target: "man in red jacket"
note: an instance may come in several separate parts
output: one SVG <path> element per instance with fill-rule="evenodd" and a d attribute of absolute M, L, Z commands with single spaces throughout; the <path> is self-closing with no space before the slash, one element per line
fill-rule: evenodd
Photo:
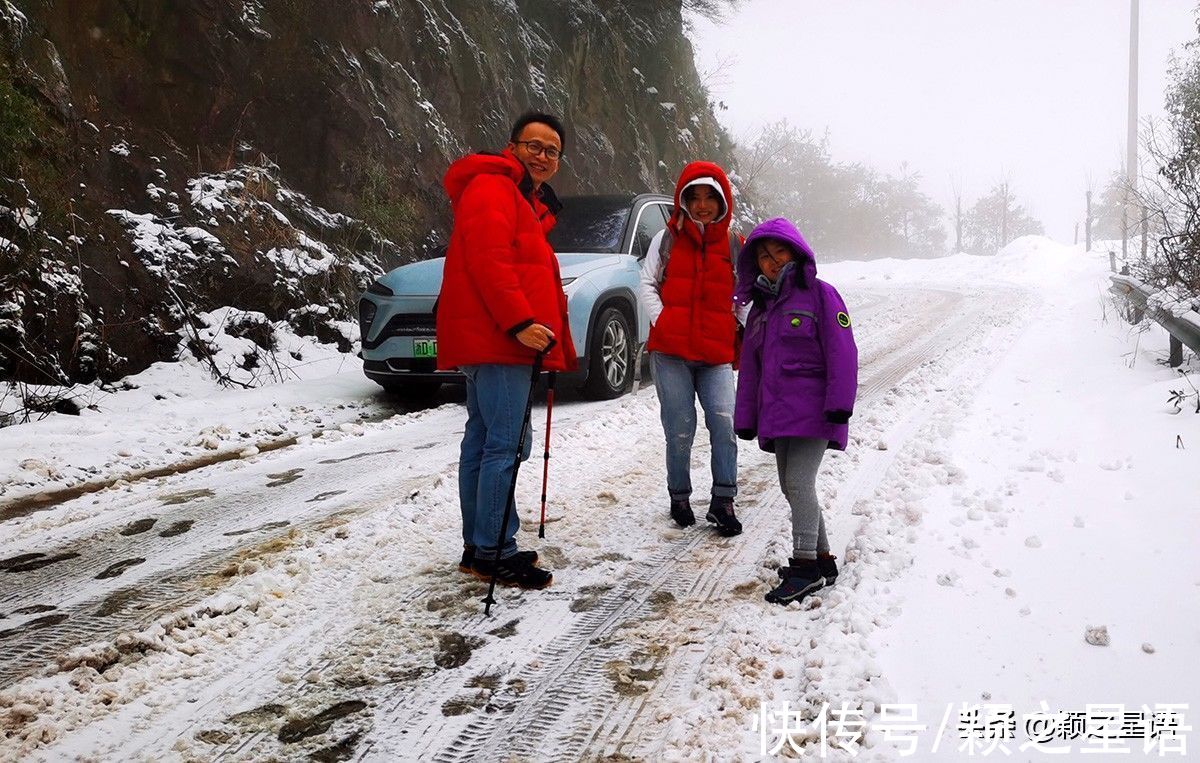
<path fill-rule="evenodd" d="M 577 361 L 569 330 L 566 298 L 562 289 L 558 261 L 546 237 L 561 206 L 547 181 L 557 172 L 567 134 L 560 120 L 549 114 L 529 112 L 514 123 L 507 146 L 501 154 L 473 154 L 453 163 L 443 181 L 451 201 L 454 220 L 437 311 L 438 368 L 459 370 L 466 376 L 468 417 L 462 442 L 459 469 L 459 491 L 463 522 L 464 553 L 459 569 L 507 585 L 538 590 L 551 584 L 552 573 L 536 566 L 537 552 L 518 551 L 515 538 L 520 523 L 514 506 L 499 549 L 496 545 L 513 475 L 530 381 L 530 368 L 538 352 L 547 351 L 542 366 L 548 371 L 574 371 Z M 528 459 L 532 437 L 527 435 L 521 459 Z"/>

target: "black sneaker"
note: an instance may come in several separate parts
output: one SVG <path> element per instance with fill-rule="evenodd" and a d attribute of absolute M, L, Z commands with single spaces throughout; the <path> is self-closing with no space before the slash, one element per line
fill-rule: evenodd
<path fill-rule="evenodd" d="M 765 595 L 766 601 L 786 606 L 793 601 L 799 601 L 811 593 L 825 586 L 825 579 L 820 573 L 817 560 L 804 560 L 792 558 L 789 566 L 780 568 L 781 583 Z"/>
<path fill-rule="evenodd" d="M 742 533 L 742 525 L 735 515 L 733 497 L 723 497 L 713 496 L 706 517 L 707 521 L 715 524 L 718 532 L 724 536 L 734 536 Z"/>
<path fill-rule="evenodd" d="M 686 527 L 694 525 L 696 520 L 687 497 L 682 499 L 672 499 L 670 505 L 670 514 L 673 520 L 681 527 Z"/>
<path fill-rule="evenodd" d="M 466 574 L 472 574 L 472 565 L 474 561 L 475 546 L 464 546 L 463 554 L 458 567 L 459 571 Z M 536 565 L 539 558 L 537 552 L 532 549 L 527 551 L 517 551 L 516 556 L 526 559 L 529 565 Z"/>
<path fill-rule="evenodd" d="M 838 575 L 838 568 L 836 564 L 836 556 L 818 553 L 817 561 L 820 574 L 824 577 L 825 581 L 824 586 L 830 586 L 834 584 Z"/>
<path fill-rule="evenodd" d="M 552 582 L 553 577 L 550 572 L 537 567 L 528 561 L 527 557 L 519 553 L 506 559 L 496 560 L 474 559 L 472 566 L 472 574 L 486 581 L 490 581 L 494 574 L 498 585 L 536 590 L 548 587 Z"/>

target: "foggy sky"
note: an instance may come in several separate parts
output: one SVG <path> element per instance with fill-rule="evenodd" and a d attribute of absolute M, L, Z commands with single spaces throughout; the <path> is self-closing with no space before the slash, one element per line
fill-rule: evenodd
<path fill-rule="evenodd" d="M 952 178 L 960 179 L 965 208 L 1006 174 L 1021 201 L 1045 224 L 1048 235 L 1070 244 L 1077 219 L 1082 224 L 1088 175 L 1098 196 L 1111 172 L 1123 166 L 1125 147 L 1130 0 L 744 0 L 740 12 L 728 15 L 722 27 L 697 20 L 693 36 L 698 68 L 703 73 L 725 66 L 708 80 L 713 96 L 729 107 L 718 116 L 738 140 L 752 138 L 761 126 L 786 116 L 793 125 L 829 133 L 834 161 L 861 161 L 896 175 L 903 160 L 922 173 L 924 190 L 947 210 L 952 206 Z M 1195 36 L 1194 0 L 1141 0 L 1139 102 L 1141 116 L 1161 116 L 1168 55 Z"/>

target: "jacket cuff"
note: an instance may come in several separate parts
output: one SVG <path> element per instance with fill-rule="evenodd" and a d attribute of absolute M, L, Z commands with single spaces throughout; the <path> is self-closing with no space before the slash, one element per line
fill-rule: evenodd
<path fill-rule="evenodd" d="M 852 411 L 840 410 L 834 410 L 832 411 L 825 411 L 825 417 L 827 422 L 835 424 L 847 424 L 852 415 Z"/>
<path fill-rule="evenodd" d="M 528 319 L 508 329 L 507 333 L 514 338 L 522 331 L 534 324 L 534 319 Z"/>
<path fill-rule="evenodd" d="M 756 436 L 756 430 L 752 429 L 738 429 L 734 431 L 738 438 L 745 440 L 753 440 Z"/>

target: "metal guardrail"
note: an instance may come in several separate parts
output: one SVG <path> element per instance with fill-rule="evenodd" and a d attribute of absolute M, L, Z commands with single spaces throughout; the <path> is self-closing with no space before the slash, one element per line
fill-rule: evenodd
<path fill-rule="evenodd" d="M 1187 304 L 1172 298 L 1163 293 L 1128 275 L 1115 274 L 1110 276 L 1111 283 L 1110 292 L 1120 297 L 1126 298 L 1131 308 L 1130 313 L 1124 317 L 1131 323 L 1138 323 L 1147 315 L 1166 329 L 1170 336 L 1170 353 L 1168 362 L 1171 367 L 1177 367 L 1183 363 L 1182 348 L 1184 344 L 1200 356 L 1200 301 Z"/>

